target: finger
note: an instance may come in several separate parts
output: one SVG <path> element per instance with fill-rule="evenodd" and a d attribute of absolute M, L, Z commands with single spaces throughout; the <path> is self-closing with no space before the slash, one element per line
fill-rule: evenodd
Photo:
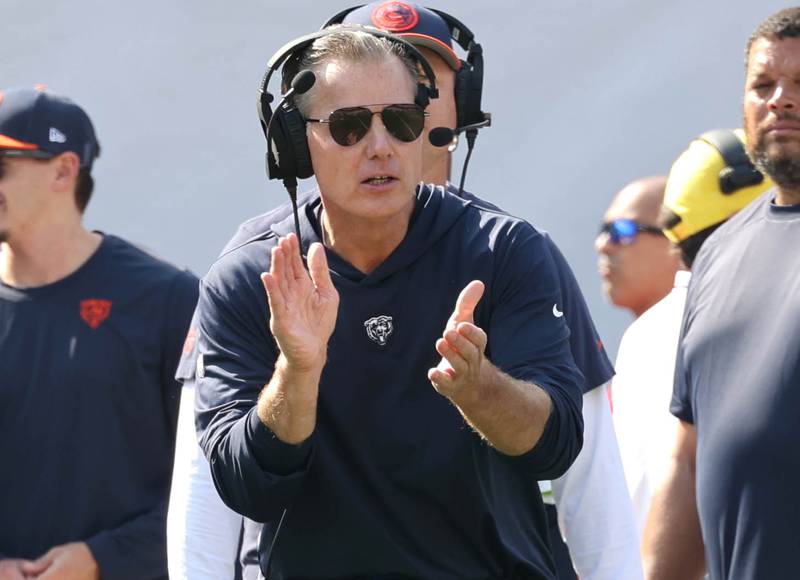
<path fill-rule="evenodd" d="M 284 279 L 286 291 L 290 294 L 294 294 L 295 283 L 296 281 L 294 272 L 293 261 L 294 257 L 292 244 L 289 237 L 282 237 L 279 241 L 279 247 L 280 247 L 283 259 L 282 265 L 284 269 Z"/>
<path fill-rule="evenodd" d="M 282 293 L 282 297 L 285 305 L 287 303 L 290 295 L 287 278 L 286 257 L 284 252 L 280 245 L 272 248 L 272 261 L 270 271 L 270 273 L 277 284 L 278 289 Z"/>
<path fill-rule="evenodd" d="M 21 565 L 22 570 L 26 575 L 35 576 L 42 574 L 45 570 L 51 566 L 56 556 L 55 547 L 33 562 L 23 562 Z"/>
<path fill-rule="evenodd" d="M 474 311 L 484 292 L 484 283 L 478 280 L 473 280 L 462 290 L 457 300 L 453 314 L 451 317 L 451 322 L 474 322 Z"/>
<path fill-rule="evenodd" d="M 261 276 L 262 283 L 267 294 L 269 309 L 273 316 L 277 313 L 280 314 L 285 308 L 285 303 L 281 291 L 277 282 L 271 273 L 262 273 Z"/>
<path fill-rule="evenodd" d="M 468 369 L 468 364 L 465 358 L 446 341 L 448 340 L 440 339 L 436 343 L 436 350 L 450 366 L 452 371 L 440 369 L 447 373 L 450 377 L 455 378 L 459 375 L 464 374 Z"/>
<path fill-rule="evenodd" d="M 450 330 L 445 333 L 444 337 L 450 347 L 454 349 L 466 362 L 468 366 L 478 363 L 480 359 L 481 352 L 476 344 L 471 341 L 465 336 L 455 330 Z"/>
<path fill-rule="evenodd" d="M 299 240 L 295 234 L 289 234 L 288 240 L 289 240 L 291 251 L 290 255 L 291 257 L 292 272 L 295 280 L 302 280 L 307 279 L 308 275 L 303 264 L 300 249 Z"/>
<path fill-rule="evenodd" d="M 465 338 L 474 345 L 483 354 L 488 341 L 488 338 L 485 332 L 479 327 L 471 323 L 463 322 L 456 327 L 456 332 Z"/>
<path fill-rule="evenodd" d="M 319 292 L 324 295 L 330 295 L 336 292 L 331 279 L 324 247 L 320 243 L 316 242 L 310 246 L 308 257 L 309 270 L 312 281 Z"/>
<path fill-rule="evenodd" d="M 428 378 L 431 383 L 440 394 L 443 394 L 452 390 L 453 384 L 453 379 L 444 372 L 437 368 L 432 368 L 428 370 Z"/>

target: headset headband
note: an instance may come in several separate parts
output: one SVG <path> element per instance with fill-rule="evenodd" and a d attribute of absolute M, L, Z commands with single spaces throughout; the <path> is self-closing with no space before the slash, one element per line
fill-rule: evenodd
<path fill-rule="evenodd" d="M 338 28 L 320 30 L 297 38 L 285 44 L 269 59 L 266 71 L 260 87 L 260 93 L 264 96 L 268 95 L 267 88 L 271 77 L 289 57 L 304 49 L 318 39 L 338 32 L 345 31 L 363 32 L 377 37 L 386 38 L 402 45 L 415 60 L 421 65 L 430 84 L 428 94 L 430 98 L 438 98 L 438 92 L 435 79 L 435 74 L 430 64 L 421 52 L 409 42 L 399 37 L 376 28 L 357 25 L 344 25 Z M 272 100 L 271 96 L 267 96 L 268 102 Z"/>
<path fill-rule="evenodd" d="M 427 8 L 442 18 L 448 26 L 450 30 L 451 39 L 456 41 L 462 49 L 468 52 L 474 44 L 474 35 L 469 28 L 457 19 L 443 11 L 431 8 Z M 365 6 L 365 4 L 361 4 L 343 10 L 337 13 L 325 22 L 321 28 L 324 29 L 335 24 L 342 24 L 345 17 L 352 12 Z"/>

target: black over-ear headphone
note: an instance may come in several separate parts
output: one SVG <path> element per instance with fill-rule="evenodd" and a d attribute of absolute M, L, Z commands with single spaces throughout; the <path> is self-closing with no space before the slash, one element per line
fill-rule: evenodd
<path fill-rule="evenodd" d="M 701 135 L 699 139 L 715 147 L 722 156 L 725 166 L 719 173 L 719 185 L 722 192 L 729 195 L 741 189 L 759 184 L 765 179 L 762 174 L 753 164 L 746 152 L 743 144 L 733 130 L 712 130 Z"/>
<path fill-rule="evenodd" d="M 457 122 L 456 133 L 474 130 L 491 125 L 491 114 L 483 112 L 481 108 L 483 77 L 483 53 L 481 45 L 475 42 L 474 35 L 465 25 L 455 18 L 442 11 L 434 9 L 428 9 L 434 12 L 444 20 L 449 28 L 451 37 L 467 54 L 466 61 L 462 60 L 460 68 L 456 73 L 455 92 L 455 99 L 457 114 Z M 349 13 L 365 5 L 358 5 L 344 10 L 336 14 L 323 25 L 323 29 L 335 24 L 340 24 Z"/>
<path fill-rule="evenodd" d="M 323 30 L 300 37 L 284 45 L 269 59 L 266 71 L 261 83 L 257 103 L 258 116 L 267 141 L 266 165 L 269 179 L 282 179 L 291 196 L 296 192 L 297 180 L 311 177 L 314 173 L 306 135 L 306 122 L 294 103 L 293 94 L 301 94 L 311 88 L 314 82 L 313 71 L 300 71 L 291 82 L 292 88 L 285 94 L 273 113 L 270 104 L 275 98 L 267 90 L 270 78 L 285 62 L 299 54 L 316 40 L 325 36 L 346 30 L 363 32 L 401 44 L 409 55 L 421 65 L 430 82 L 430 86 L 420 83 L 417 88 L 415 102 L 424 108 L 428 105 L 430 99 L 439 97 L 434 73 L 429 63 L 416 47 L 404 40 L 381 30 L 360 26 L 343 26 L 333 29 Z"/>

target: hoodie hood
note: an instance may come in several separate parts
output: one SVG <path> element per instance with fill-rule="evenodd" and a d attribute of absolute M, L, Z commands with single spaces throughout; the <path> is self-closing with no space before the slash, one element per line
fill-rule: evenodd
<path fill-rule="evenodd" d="M 460 198 L 438 186 L 420 184 L 417 188 L 415 206 L 406 235 L 397 247 L 374 271 L 367 275 L 358 270 L 327 247 L 326 252 L 331 272 L 355 284 L 366 285 L 376 284 L 411 265 L 441 239 L 452 226 L 456 224 L 472 203 L 468 200 Z M 298 208 L 300 219 L 300 232 L 302 240 L 302 253 L 305 258 L 310 245 L 315 242 L 321 242 L 321 227 L 319 219 L 321 208 L 321 198 L 317 195 L 309 199 Z M 280 237 L 294 232 L 294 219 L 291 214 L 284 219 L 272 225 L 271 230 Z"/>

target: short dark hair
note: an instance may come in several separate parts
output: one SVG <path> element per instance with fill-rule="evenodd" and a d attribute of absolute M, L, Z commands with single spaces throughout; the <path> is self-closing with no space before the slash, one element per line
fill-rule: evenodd
<path fill-rule="evenodd" d="M 75 192 L 75 199 L 76 205 L 82 215 L 84 212 L 91 198 L 94 188 L 94 181 L 91 172 L 91 168 L 81 168 L 77 178 Z M 95 159 L 100 156 L 100 146 L 97 142 L 97 149 Z"/>
<path fill-rule="evenodd" d="M 771 15 L 761 22 L 749 37 L 746 49 L 746 60 L 748 60 L 752 44 L 757 40 L 762 38 L 771 39 L 800 38 L 800 7 L 793 7 L 781 10 Z"/>
<path fill-rule="evenodd" d="M 80 213 L 84 213 L 92 194 L 94 187 L 94 181 L 89 170 L 87 169 L 80 169 L 76 183 L 75 194 L 75 201 Z"/>

